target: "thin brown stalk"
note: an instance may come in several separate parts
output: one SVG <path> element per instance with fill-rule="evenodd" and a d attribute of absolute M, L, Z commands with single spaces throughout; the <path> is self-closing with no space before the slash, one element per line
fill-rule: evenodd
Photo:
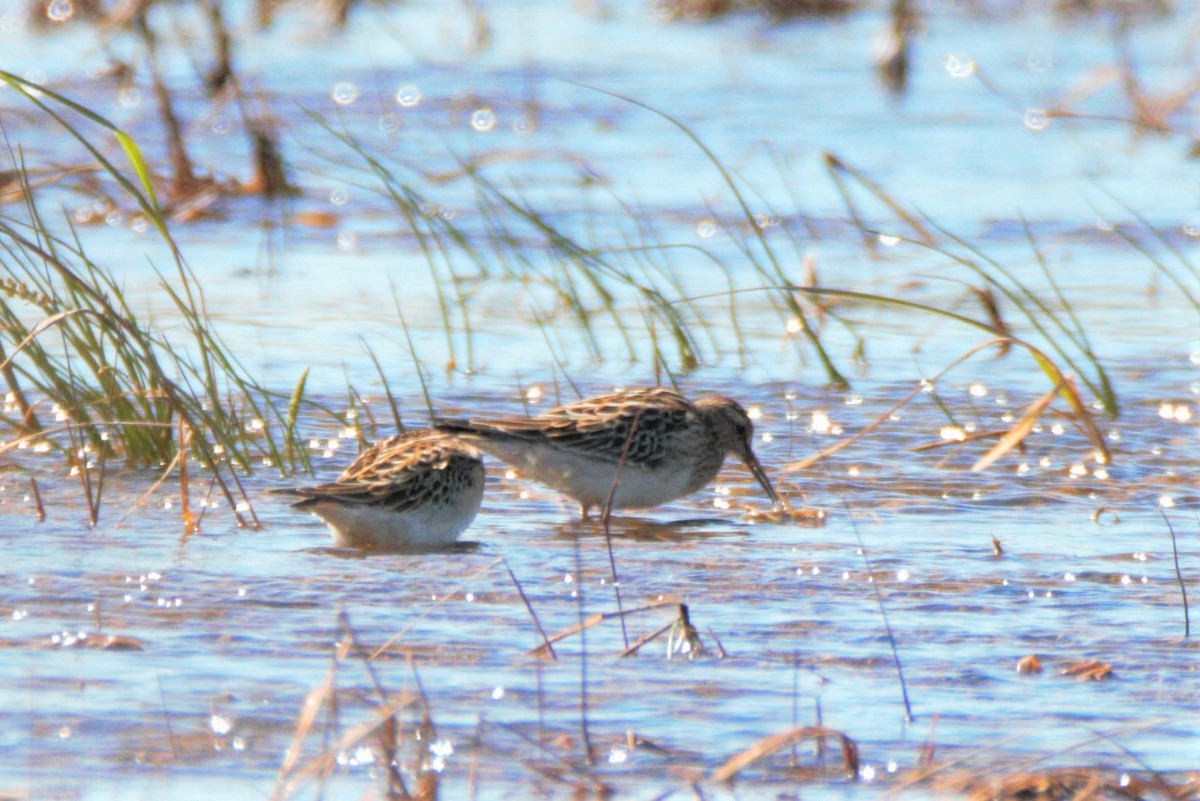
<path fill-rule="evenodd" d="M 191 431 L 184 420 L 180 418 L 179 423 L 178 439 L 179 443 L 178 452 L 180 503 L 183 526 L 183 536 L 185 540 L 196 532 L 198 528 L 197 522 L 190 505 L 190 487 L 187 454 L 191 439 Z"/>
<path fill-rule="evenodd" d="M 183 449 L 177 449 L 175 456 L 155 482 L 132 504 L 127 512 L 117 521 L 116 526 L 121 527 L 127 519 L 163 484 L 183 458 Z"/>
<path fill-rule="evenodd" d="M 371 653 L 369 659 L 375 660 L 403 637 L 426 617 L 454 596 L 466 585 L 498 564 L 503 563 L 503 557 L 498 557 L 468 576 L 453 589 L 431 605 L 420 615 L 415 618 L 405 627 L 390 638 Z"/>
<path fill-rule="evenodd" d="M 641 415 L 641 408 L 635 412 L 623 446 L 604 507 L 602 515 L 602 522 L 610 565 L 611 574 L 618 611 L 622 609 L 619 578 L 617 572 L 611 534 L 611 515 L 614 498 L 620 483 L 621 475 L 627 462 L 628 453 L 639 426 Z M 620 619 L 624 646 L 629 648 L 628 631 L 623 614 Z"/>
<path fill-rule="evenodd" d="M 1000 439 L 997 443 L 978 459 L 971 469 L 975 472 L 985 470 L 1014 448 L 1022 444 L 1025 438 L 1031 431 L 1043 412 L 1061 390 L 1061 385 L 1055 387 L 1028 406 L 1020 418 Z"/>
<path fill-rule="evenodd" d="M 937 239 L 920 220 L 913 215 L 901 204 L 885 190 L 861 171 L 847 164 L 833 153 L 827 151 L 824 155 L 825 163 L 835 176 L 840 173 L 848 174 L 868 190 L 916 233 L 925 244 L 935 244 Z M 866 229 L 860 227 L 866 236 Z M 858 220 L 857 211 L 854 218 Z"/>
<path fill-rule="evenodd" d="M 1002 437 L 1008 433 L 1010 429 L 1003 429 L 999 430 L 993 430 L 970 432 L 962 432 L 961 438 L 955 438 L 951 440 L 941 439 L 909 447 L 907 451 L 915 453 L 929 451 L 951 446 L 988 439 L 994 439 Z"/>
<path fill-rule="evenodd" d="M 783 468 L 786 473 L 806 469 L 822 461 L 863 438 L 887 421 L 893 413 L 905 405 L 924 390 L 925 383 L 919 383 L 911 391 L 862 430 L 856 434 L 831 446 L 817 454 L 795 462 L 788 463 Z M 1005 338 L 994 338 L 972 347 L 964 354 L 952 362 L 927 383 L 935 383 L 947 373 L 982 350 L 1010 341 Z"/>
<path fill-rule="evenodd" d="M 173 758 L 177 759 L 179 755 L 177 743 L 173 731 L 170 713 L 165 698 L 165 693 L 162 682 L 161 674 L 158 674 L 157 680 L 160 697 L 161 710 L 163 717 L 169 744 Z"/>
<path fill-rule="evenodd" d="M 415 701 L 415 696 L 405 693 L 398 699 L 392 700 L 373 709 L 371 718 L 344 731 L 342 735 L 320 754 L 297 768 L 287 782 L 281 778 L 272 799 L 283 799 L 292 795 L 299 786 L 312 777 L 328 773 L 336 766 L 337 755 L 356 746 L 374 733 L 396 714 L 402 711 Z"/>
<path fill-rule="evenodd" d="M 840 740 L 844 772 L 851 781 L 857 780 L 859 762 L 857 745 L 855 741 L 840 731 L 823 727 L 807 726 L 767 737 L 729 759 L 713 773 L 713 780 L 724 782 L 731 781 L 738 773 L 759 761 L 789 747 L 794 743 L 808 739 L 831 737 Z"/>
<path fill-rule="evenodd" d="M 588 719 L 589 702 L 588 689 L 588 656 L 586 630 L 584 623 L 584 582 L 581 561 L 581 551 L 579 539 L 575 538 L 574 551 L 577 609 L 580 622 L 579 720 L 580 732 L 580 739 L 583 750 L 584 763 L 590 766 L 594 764 L 594 751 L 589 732 Z"/>
<path fill-rule="evenodd" d="M 1185 584 L 1180 568 L 1178 550 L 1175 531 L 1165 511 L 1159 506 L 1159 510 L 1167 526 L 1171 536 L 1174 564 L 1174 568 L 1181 594 L 1183 608 L 1185 628 L 1184 639 L 1190 638 L 1190 622 L 1188 602 Z"/>
<path fill-rule="evenodd" d="M 641 647 L 657 638 L 674 627 L 676 621 L 672 620 L 653 631 L 642 635 L 635 642 L 624 649 L 619 655 L 622 658 L 637 654 Z"/>
<path fill-rule="evenodd" d="M 677 603 L 670 599 L 664 599 L 639 607 L 613 612 L 607 612 L 595 613 L 580 623 L 571 626 L 547 638 L 548 643 L 556 643 L 568 637 L 612 618 L 630 615 Z M 545 645 L 531 650 L 531 654 L 537 655 Z"/>
<path fill-rule="evenodd" d="M 31 490 L 37 515 L 38 522 L 44 522 L 46 518 L 46 512 L 42 500 L 36 478 L 30 477 Z"/>
<path fill-rule="evenodd" d="M 181 199 L 190 196 L 200 184 L 196 177 L 184 143 L 181 124 L 174 110 L 171 94 L 163 79 L 158 62 L 157 43 L 155 35 L 150 28 L 144 3 L 135 17 L 136 28 L 146 48 L 153 90 L 158 104 L 160 116 L 165 130 L 169 159 L 174 173 L 170 193 L 173 199 Z"/>
<path fill-rule="evenodd" d="M 513 572 L 506 560 L 504 560 L 503 564 L 519 594 L 521 600 L 533 621 L 539 635 L 542 639 L 543 643 L 541 647 L 546 649 L 553 660 L 557 661 L 557 655 L 554 650 L 536 613 L 526 595 L 521 584 Z"/>

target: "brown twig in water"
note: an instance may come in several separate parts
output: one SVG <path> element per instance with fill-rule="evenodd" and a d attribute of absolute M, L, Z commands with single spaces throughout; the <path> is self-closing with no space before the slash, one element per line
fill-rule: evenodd
<path fill-rule="evenodd" d="M 503 561 L 503 557 L 498 557 L 468 576 L 448 593 L 444 594 L 441 599 L 432 604 L 429 608 L 371 653 L 370 659 L 375 660 L 386 651 L 433 611 L 445 603 L 468 583 Z"/>
<path fill-rule="evenodd" d="M 38 522 L 44 522 L 46 518 L 46 512 L 40 494 L 36 478 L 30 477 L 31 490 L 37 515 Z"/>
<path fill-rule="evenodd" d="M 914 720 L 908 695 L 906 682 L 893 631 L 890 625 L 883 597 L 877 581 L 872 581 L 871 584 L 883 622 L 897 672 L 900 689 L 905 712 L 905 722 L 910 723 Z M 874 573 L 873 567 L 860 531 L 848 505 L 843 495 L 841 499 L 847 517 L 856 536 L 862 558 L 867 568 L 868 575 L 873 577 Z"/>
<path fill-rule="evenodd" d="M 602 522 L 610 564 L 611 574 L 618 611 L 622 611 L 622 604 L 620 592 L 620 583 L 616 567 L 611 532 L 611 516 L 612 506 L 620 481 L 621 476 L 626 464 L 628 453 L 640 422 L 641 410 L 635 412 L 628 434 L 627 434 L 602 514 Z M 624 646 L 628 649 L 629 645 L 628 634 L 623 614 L 620 619 Z"/>
<path fill-rule="evenodd" d="M 160 696 L 161 709 L 173 758 L 177 759 L 179 755 L 177 744 L 173 731 L 170 714 L 165 699 L 165 693 L 161 678 L 161 674 L 156 675 Z"/>
<path fill-rule="evenodd" d="M 196 176 L 185 146 L 180 122 L 174 110 L 171 94 L 164 81 L 158 61 L 157 39 L 147 20 L 147 8 L 150 3 L 140 4 L 134 19 L 135 27 L 145 46 L 154 94 L 158 102 L 159 112 L 164 126 L 170 163 L 174 174 L 171 182 L 170 193 L 172 200 L 179 201 L 192 196 L 202 183 Z"/>
<path fill-rule="evenodd" d="M 937 243 L 937 239 L 929 229 L 915 216 L 878 184 L 857 169 L 847 164 L 832 152 L 825 152 L 824 159 L 827 167 L 835 178 L 843 173 L 851 176 L 874 195 L 917 234 L 924 243 L 929 244 Z M 860 229 L 869 240 L 874 241 L 874 237 L 870 236 L 865 226 L 859 225 Z M 855 209 L 855 221 L 861 223 Z"/>
<path fill-rule="evenodd" d="M 673 628 L 676 620 L 672 620 L 653 631 L 642 635 L 636 639 L 634 643 L 625 648 L 618 656 L 622 658 L 637 654 L 641 647 L 655 639 Z"/>
<path fill-rule="evenodd" d="M 707 633 L 712 637 L 717 648 L 717 656 L 722 659 L 727 658 L 728 654 L 724 648 L 720 639 L 709 625 L 706 629 Z"/>
<path fill-rule="evenodd" d="M 557 662 L 557 655 L 554 650 L 536 613 L 532 607 L 520 583 L 506 560 L 503 561 L 504 566 L 518 592 L 520 598 L 530 615 L 534 623 L 538 633 L 542 637 L 544 647 L 553 659 Z"/>
<path fill-rule="evenodd" d="M 799 471 L 818 463 L 858 441 L 887 421 L 893 413 L 904 406 L 924 390 L 927 383 L 935 383 L 951 370 L 986 348 L 1002 344 L 1008 340 L 1001 338 L 994 338 L 972 347 L 963 355 L 952 362 L 929 381 L 919 383 L 916 387 L 857 434 L 838 442 L 821 452 L 802 460 L 786 464 L 783 468 L 785 472 Z"/>
<path fill-rule="evenodd" d="M 840 740 L 843 765 L 846 776 L 852 781 L 857 780 L 859 769 L 858 747 L 855 741 L 840 731 L 823 727 L 810 726 L 795 729 L 765 738 L 749 748 L 731 757 L 713 773 L 713 780 L 724 782 L 731 781 L 738 773 L 762 759 L 780 751 L 798 741 L 813 738 L 835 737 Z"/>
<path fill-rule="evenodd" d="M 190 486 L 188 470 L 188 450 L 191 438 L 191 431 L 185 421 L 181 418 L 178 425 L 179 435 L 178 444 L 178 451 L 180 503 L 183 526 L 183 540 L 197 532 L 198 526 L 190 507 Z"/>
<path fill-rule="evenodd" d="M 549 643 L 555 643 L 611 618 L 634 614 L 654 609 L 666 605 L 678 603 L 670 599 L 663 599 L 640 607 L 614 612 L 595 613 L 584 620 L 547 638 Z M 533 649 L 530 653 L 536 655 L 545 645 Z"/>
<path fill-rule="evenodd" d="M 587 652 L 586 641 L 586 627 L 584 617 L 584 594 L 579 539 L 575 538 L 574 546 L 577 608 L 580 624 L 580 695 L 579 699 L 580 733 L 585 763 L 590 766 L 594 764 L 594 753 L 589 733 L 588 724 Z"/>
<path fill-rule="evenodd" d="M 1188 602 L 1187 598 L 1185 585 L 1180 568 L 1178 551 L 1176 537 L 1173 527 L 1168 517 L 1162 507 L 1158 508 L 1167 526 L 1171 536 L 1175 571 L 1181 594 L 1184 615 L 1185 627 L 1184 640 L 1190 638 L 1190 623 Z"/>

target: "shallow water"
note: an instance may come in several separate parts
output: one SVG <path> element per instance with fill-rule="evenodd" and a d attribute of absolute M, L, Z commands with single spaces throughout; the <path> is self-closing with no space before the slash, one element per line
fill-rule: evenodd
<path fill-rule="evenodd" d="M 750 15 L 710 24 L 665 24 L 644 4 L 612 4 L 606 16 L 552 2 L 488 8 L 492 46 L 469 54 L 460 10 L 414 2 L 356 13 L 344 34 L 327 30 L 312 7 L 286 8 L 270 31 L 254 33 L 241 4 L 227 4 L 242 45 L 237 62 L 269 100 L 302 196 L 281 209 L 247 197 L 219 201 L 214 216 L 173 228 L 221 334 L 252 374 L 286 394 L 307 366 L 312 397 L 342 411 L 348 381 L 370 397 L 383 435 L 390 417 L 365 341 L 379 357 L 409 422 L 425 420 L 424 401 L 396 310 L 402 307 L 440 413 L 537 409 L 574 396 L 554 355 L 586 393 L 656 380 L 647 334 L 636 332 L 633 364 L 611 319 L 594 321 L 604 361 L 592 361 L 577 321 L 564 311 L 543 329 L 534 317 L 556 303 L 547 285 L 509 280 L 469 181 L 421 181 L 470 157 L 498 154 L 485 173 L 589 244 L 682 243 L 712 250 L 661 253 L 690 296 L 725 290 L 763 285 L 738 250 L 739 211 L 711 162 L 666 120 L 578 83 L 626 94 L 676 116 L 736 172 L 794 281 L 813 257 L 821 283 L 980 314 L 965 290 L 979 279 L 943 254 L 905 243 L 866 247 L 819 157 L 830 150 L 1053 299 L 1026 235 L 1023 218 L 1117 388 L 1121 416 L 1097 418 L 1115 459 L 1103 468 L 1073 425 L 1047 415 L 1026 449 L 977 474 L 969 469 L 987 445 L 944 443 L 945 405 L 964 431 L 1003 429 L 1050 386 L 1028 354 L 976 355 L 855 445 L 806 470 L 787 466 L 861 430 L 987 335 L 923 315 L 860 304 L 843 307 L 865 341 L 866 364 L 855 366 L 853 335 L 827 319 L 821 335 L 854 388 L 826 390 L 822 368 L 760 292 L 737 296 L 743 361 L 723 296 L 702 302 L 704 367 L 679 379 L 688 394 L 722 391 L 757 409 L 758 455 L 795 504 L 826 512 L 822 525 L 746 521 L 743 507 L 766 508 L 748 472 L 732 466 L 706 491 L 612 527 L 623 607 L 668 603 L 627 619 L 629 642 L 670 622 L 684 601 L 708 653 L 668 659 L 666 633 L 629 659 L 616 618 L 556 643 L 557 662 L 531 656 L 541 640 L 505 562 L 548 635 L 615 607 L 605 535 L 553 492 L 491 469 L 484 505 L 462 548 L 439 554 L 358 554 L 330 549 L 323 525 L 264 494 L 285 480 L 265 465 L 245 480 L 262 530 L 237 530 L 220 503 L 206 509 L 201 534 L 182 542 L 177 492 L 162 488 L 136 507 L 158 472 L 115 473 L 106 481 L 101 525 L 89 531 L 77 484 L 52 458 L 21 451 L 0 480 L 4 541 L 0 714 L 0 790 L 38 797 L 181 799 L 271 794 L 308 693 L 326 680 L 345 615 L 365 650 L 392 644 L 371 666 L 388 692 L 423 691 L 437 733 L 427 761 L 446 798 L 565 797 L 597 780 L 636 798 L 690 797 L 696 779 L 707 797 L 871 797 L 899 785 L 929 747 L 945 772 L 1099 766 L 1112 781 L 1160 770 L 1181 786 L 1200 758 L 1193 638 L 1188 640 L 1164 510 L 1179 534 L 1179 568 L 1196 597 L 1200 319 L 1179 288 L 1110 229 L 1122 224 L 1197 293 L 1196 273 L 1171 260 L 1168 242 L 1193 263 L 1197 176 L 1183 137 L 1137 137 L 1115 122 L 1054 120 L 1044 131 L 1026 126 L 1026 109 L 1050 107 L 1113 60 L 1108 19 L 1063 20 L 1037 11 L 985 18 L 939 11 L 917 38 L 910 95 L 890 100 L 869 70 L 870 43 L 887 21 L 878 11 L 772 26 Z M 470 374 L 461 319 L 452 335 L 459 371 L 440 370 L 451 357 L 429 267 L 405 224 L 354 155 L 303 111 L 325 114 L 389 158 L 456 219 L 492 273 L 460 259 L 475 332 Z M 137 103 L 83 77 L 103 60 L 86 25 L 33 35 L 10 14 L 8 67 L 96 105 L 160 157 L 148 86 Z M 170 262 L 153 237 L 116 220 L 80 228 L 90 255 L 121 275 L 129 297 L 165 329 L 179 324 L 154 271 Z M 227 178 L 250 172 L 233 109 L 210 110 L 184 57 L 165 55 L 199 163 Z M 782 752 L 749 768 L 732 787 L 703 778 L 761 738 L 819 719 L 859 743 L 860 781 L 843 779 L 833 744 L 827 755 Z M 1164 91 L 1182 82 L 1186 34 L 1180 17 L 1138 25 L 1132 39 L 1144 85 Z M 376 690 L 353 653 L 337 667 L 339 721 L 316 724 L 302 745 L 302 764 L 372 713 Z M 370 739 L 338 747 L 328 797 L 382 795 L 381 766 Z M 356 451 L 330 419 L 306 417 L 319 479 L 333 478 Z M 70 163 L 79 153 L 47 124 L 22 117 L 10 123 L 30 160 Z M 404 782 L 415 787 L 417 705 L 403 712 Z M 135 639 L 141 650 L 81 648 L 73 639 L 93 631 Z M 855 186 L 873 229 L 912 233 Z M 915 720 L 908 724 L 879 602 L 890 621 Z M 1083 682 L 1061 671 L 1092 658 L 1113 665 L 1112 678 Z M 1094 115 L 1129 113 L 1111 86 L 1080 105 Z M 580 759 L 581 662 L 595 765 Z M 334 214 L 334 225 L 266 225 L 304 210 Z M 530 238 L 531 273 L 553 267 L 530 230 L 508 221 Z M 357 86 L 357 101 L 338 107 L 330 96 L 341 81 Z M 422 102 L 406 108 L 393 99 L 401 86 L 418 86 Z M 49 518 L 37 523 L 29 476 L 36 477 Z M 1034 653 L 1046 672 L 1019 676 L 1016 661 Z M 1044 341 L 1002 300 L 1016 333 Z M 968 59 L 1001 93 L 958 73 Z M 50 199 L 78 213 L 79 195 L 47 190 Z M 471 126 L 483 107 L 496 115 L 490 133 Z M 635 317 L 640 299 L 628 292 L 616 304 Z M 186 33 L 187 11 L 161 13 Z M 1120 202 L 1164 232 L 1158 240 Z"/>

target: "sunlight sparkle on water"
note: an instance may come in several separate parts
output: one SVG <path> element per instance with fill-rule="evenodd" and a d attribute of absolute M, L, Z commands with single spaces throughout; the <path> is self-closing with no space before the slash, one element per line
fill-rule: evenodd
<path fill-rule="evenodd" d="M 1043 131 L 1050 125 L 1050 119 L 1047 113 L 1044 109 L 1036 108 L 1028 108 L 1024 114 L 1024 126 L 1033 131 Z"/>
<path fill-rule="evenodd" d="M 963 442 L 966 438 L 966 433 L 962 427 L 953 425 L 941 427 L 939 434 L 942 440 L 954 442 Z"/>
<path fill-rule="evenodd" d="M 398 105 L 405 108 L 409 108 L 417 106 L 422 101 L 422 94 L 417 86 L 411 84 L 407 84 L 398 88 L 395 98 Z"/>
<path fill-rule="evenodd" d="M 696 232 L 699 237 L 706 239 L 714 236 L 717 231 L 717 227 L 714 221 L 710 219 L 703 219 L 696 224 Z"/>
<path fill-rule="evenodd" d="M 471 120 L 471 124 L 474 129 L 479 132 L 490 132 L 496 126 L 496 117 L 491 108 L 482 108 L 475 111 L 472 115 Z"/>
<path fill-rule="evenodd" d="M 967 78 L 974 74 L 975 70 L 975 62 L 971 59 L 965 59 L 953 54 L 948 54 L 945 63 L 945 68 L 947 72 L 951 77 L 960 79 Z"/>
<path fill-rule="evenodd" d="M 347 81 L 339 81 L 332 86 L 331 97 L 336 104 L 343 106 L 347 106 L 356 102 L 359 96 L 359 89 L 353 82 Z"/>
<path fill-rule="evenodd" d="M 1179 422 L 1186 422 L 1190 420 L 1192 416 L 1192 412 L 1191 407 L 1186 404 L 1181 403 L 1177 404 L 1175 403 L 1165 402 L 1160 404 L 1158 412 L 1159 417 L 1166 420 L 1173 420 Z"/>
<path fill-rule="evenodd" d="M 893 247 L 901 241 L 899 236 L 884 234 L 880 233 L 878 237 L 880 244 L 886 247 Z"/>
<path fill-rule="evenodd" d="M 74 8 L 70 0 L 55 0 L 46 6 L 46 16 L 51 22 L 60 23 L 70 20 L 74 14 Z"/>

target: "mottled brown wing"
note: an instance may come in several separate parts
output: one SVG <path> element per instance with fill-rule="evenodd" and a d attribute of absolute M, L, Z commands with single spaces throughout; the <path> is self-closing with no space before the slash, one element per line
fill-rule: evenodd
<path fill-rule="evenodd" d="M 543 441 L 557 448 L 589 454 L 616 463 L 620 461 L 629 441 L 626 463 L 654 468 L 660 465 L 665 456 L 671 435 L 687 426 L 694 417 L 694 411 L 687 400 L 671 390 L 656 388 L 631 390 L 585 399 L 558 407 L 532 418 L 472 419 L 467 426 L 455 426 L 456 430 L 468 430 L 484 437 L 506 437 Z"/>
<path fill-rule="evenodd" d="M 470 446 L 440 432 L 420 431 L 403 434 L 380 441 L 359 456 L 335 482 L 294 490 L 303 500 L 294 505 L 300 508 L 322 501 L 379 506 L 398 512 L 416 508 L 428 502 L 446 479 L 447 471 L 471 469 L 473 463 L 479 463 L 478 452 Z"/>

